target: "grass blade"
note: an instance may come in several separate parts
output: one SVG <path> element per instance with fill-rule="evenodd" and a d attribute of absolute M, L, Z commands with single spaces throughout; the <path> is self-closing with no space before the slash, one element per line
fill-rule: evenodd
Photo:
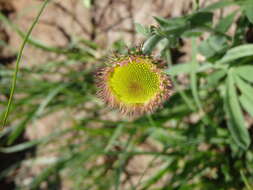
<path fill-rule="evenodd" d="M 3 121 L 2 126 L 0 129 L 1 130 L 3 129 L 7 121 L 11 106 L 15 90 L 17 78 L 18 73 L 19 69 L 19 65 L 21 60 L 24 48 L 28 40 L 31 33 L 35 26 L 38 22 L 38 21 L 46 6 L 49 2 L 51 0 L 45 0 L 45 2 L 43 3 L 41 8 L 37 16 L 31 26 L 20 48 L 20 51 L 19 51 L 15 67 L 15 70 L 12 83 L 10 95 L 7 106 L 7 109 L 5 113 Z"/>

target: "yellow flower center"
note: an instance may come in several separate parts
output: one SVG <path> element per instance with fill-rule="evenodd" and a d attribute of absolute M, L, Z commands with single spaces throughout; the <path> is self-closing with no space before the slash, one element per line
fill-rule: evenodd
<path fill-rule="evenodd" d="M 160 77 L 158 73 L 153 70 L 154 66 L 150 60 L 142 58 L 139 58 L 135 60 L 129 60 L 129 62 L 120 66 L 116 66 L 110 76 L 109 81 L 109 85 L 115 96 L 122 102 L 126 104 L 138 104 L 138 103 L 142 104 L 150 101 L 156 94 L 160 92 Z"/>

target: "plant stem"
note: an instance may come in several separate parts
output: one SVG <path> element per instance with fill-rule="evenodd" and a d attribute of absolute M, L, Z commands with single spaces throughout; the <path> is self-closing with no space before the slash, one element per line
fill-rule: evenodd
<path fill-rule="evenodd" d="M 41 7 L 39 12 L 31 26 L 27 34 L 26 35 L 24 40 L 20 48 L 15 66 L 15 69 L 12 82 L 11 88 L 10 95 L 7 106 L 7 109 L 5 113 L 3 121 L 2 126 L 0 129 L 1 130 L 3 129 L 6 124 L 10 110 L 12 103 L 15 90 L 16 86 L 18 71 L 19 71 L 19 67 L 23 52 L 25 46 L 28 40 L 30 35 L 38 21 L 47 4 L 48 4 L 50 0 L 45 0 Z"/>

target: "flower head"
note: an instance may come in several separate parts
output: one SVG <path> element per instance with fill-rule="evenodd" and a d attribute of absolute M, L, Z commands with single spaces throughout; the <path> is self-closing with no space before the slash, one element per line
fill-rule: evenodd
<path fill-rule="evenodd" d="M 98 95 L 109 105 L 114 108 L 119 108 L 121 112 L 129 115 L 133 115 L 137 116 L 142 115 L 146 113 L 152 112 L 160 106 L 161 106 L 163 102 L 171 96 L 172 90 L 172 83 L 168 76 L 160 71 L 155 64 L 156 61 L 151 57 L 146 56 L 137 54 L 133 54 L 126 56 L 119 56 L 113 59 L 109 66 L 101 69 L 97 74 L 97 82 L 99 90 Z"/>

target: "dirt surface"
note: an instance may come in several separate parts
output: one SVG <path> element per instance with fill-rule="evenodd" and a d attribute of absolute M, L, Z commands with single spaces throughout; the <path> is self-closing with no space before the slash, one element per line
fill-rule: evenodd
<path fill-rule="evenodd" d="M 135 23 L 141 23 L 145 25 L 156 24 L 152 16 L 160 16 L 168 18 L 182 15 L 187 13 L 191 10 L 192 4 L 192 0 L 140 0 L 136 1 L 132 0 L 107 0 L 95 1 L 95 4 L 90 8 L 85 7 L 82 0 L 54 0 L 47 7 L 34 30 L 32 34 L 33 38 L 49 46 L 65 47 L 75 40 L 83 38 L 91 40 L 99 44 L 103 48 L 109 48 L 113 42 L 120 39 L 124 39 L 129 46 L 141 44 L 143 37 L 135 33 Z M 5 8 L 0 12 L 7 12 L 10 19 L 14 23 L 24 32 L 28 30 L 38 11 L 43 0 L 1 0 L 0 2 L 4 2 L 0 6 Z M 21 65 L 36 64 L 41 63 L 49 59 L 50 54 L 46 53 L 42 51 L 28 46 L 24 54 L 23 59 L 26 64 Z M 7 31 L 7 35 L 2 31 L 0 38 L 8 38 L 8 43 L 14 53 L 17 50 L 23 40 L 12 30 L 8 27 L 4 27 Z M 201 0 L 200 3 L 203 6 L 216 0 Z"/>

